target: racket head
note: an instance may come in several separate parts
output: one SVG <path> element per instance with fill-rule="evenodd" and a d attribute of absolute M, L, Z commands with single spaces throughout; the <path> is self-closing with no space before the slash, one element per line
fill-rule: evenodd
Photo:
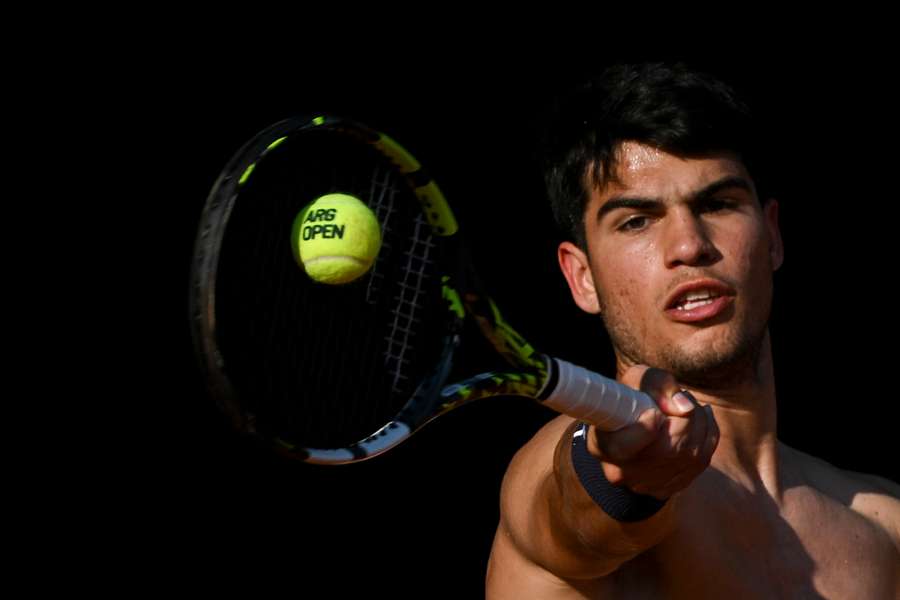
<path fill-rule="evenodd" d="M 412 155 L 388 137 L 352 120 L 331 116 L 286 118 L 256 135 L 233 156 L 213 185 L 201 216 L 192 263 L 190 303 L 193 344 L 209 391 L 235 428 L 290 457 L 323 465 L 361 461 L 395 446 L 438 412 L 439 392 L 449 372 L 465 314 L 458 297 L 448 293 L 447 274 L 460 271 L 456 221 L 443 196 Z M 344 285 L 327 285 L 311 280 L 295 260 L 290 237 L 295 217 L 313 199 L 332 192 L 354 195 L 374 212 L 382 229 L 382 248 L 371 269 L 364 276 Z"/>

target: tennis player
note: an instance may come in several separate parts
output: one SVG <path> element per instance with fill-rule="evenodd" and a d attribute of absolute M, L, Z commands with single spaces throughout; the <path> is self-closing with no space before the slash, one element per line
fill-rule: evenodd
<path fill-rule="evenodd" d="M 897 600 L 900 596 L 900 486 L 880 477 L 845 471 L 782 443 L 776 438 L 776 395 L 768 325 L 773 292 L 773 274 L 784 260 L 777 201 L 765 192 L 766 169 L 748 106 L 724 82 L 683 65 L 615 65 L 563 101 L 547 140 L 545 178 L 555 217 L 570 239 L 559 244 L 558 261 L 576 304 L 586 312 L 601 315 L 615 350 L 618 380 L 652 395 L 659 408 L 644 412 L 639 423 L 608 434 L 563 415 L 546 424 L 513 458 L 502 483 L 500 520 L 487 569 L 487 594 L 490 599 L 634 598 L 737 599 L 814 598 Z"/>

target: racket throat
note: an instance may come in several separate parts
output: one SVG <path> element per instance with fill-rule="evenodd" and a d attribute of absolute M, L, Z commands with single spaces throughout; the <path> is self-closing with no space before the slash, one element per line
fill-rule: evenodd
<path fill-rule="evenodd" d="M 537 394 L 536 399 L 542 403 L 546 401 L 557 387 L 559 378 L 559 366 L 556 359 L 546 355 L 541 354 L 537 356 L 544 361 L 546 375 L 544 384 Z"/>

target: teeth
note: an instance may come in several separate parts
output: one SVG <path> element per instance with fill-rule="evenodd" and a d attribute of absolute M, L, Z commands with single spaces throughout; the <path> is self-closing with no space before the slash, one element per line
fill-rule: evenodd
<path fill-rule="evenodd" d="M 691 310 L 698 307 L 710 304 L 712 303 L 712 299 L 707 299 L 699 301 L 689 302 L 685 304 L 678 306 L 678 310 Z"/>
<path fill-rule="evenodd" d="M 691 310 L 698 307 L 712 303 L 712 299 L 718 296 L 709 290 L 696 290 L 687 293 L 679 302 L 679 304 L 675 307 L 679 310 Z"/>
<path fill-rule="evenodd" d="M 700 290 L 694 291 L 688 293 L 685 298 L 685 301 L 690 301 L 704 299 L 712 297 L 712 293 L 708 290 Z"/>

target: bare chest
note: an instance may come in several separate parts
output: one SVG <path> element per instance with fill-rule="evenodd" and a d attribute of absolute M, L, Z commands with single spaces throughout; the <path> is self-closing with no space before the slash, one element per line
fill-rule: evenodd
<path fill-rule="evenodd" d="M 688 517 L 676 533 L 654 550 L 623 566 L 610 582 L 623 597 L 633 598 L 750 599 L 818 599 L 827 598 L 879 600 L 897 600 L 900 596 L 900 555 L 888 536 L 875 525 L 849 508 L 809 490 L 805 496 L 793 498 L 787 509 L 752 501 L 687 507 Z"/>

